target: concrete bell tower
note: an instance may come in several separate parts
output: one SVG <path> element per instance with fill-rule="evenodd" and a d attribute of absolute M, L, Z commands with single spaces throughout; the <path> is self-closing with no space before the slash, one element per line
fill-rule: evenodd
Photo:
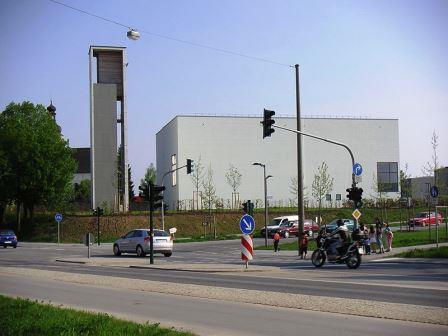
<path fill-rule="evenodd" d="M 92 208 L 107 206 L 111 210 L 125 212 L 129 211 L 128 166 L 127 143 L 127 116 L 125 47 L 90 46 L 89 53 L 90 112 L 91 166 Z M 117 162 L 118 158 L 118 150 L 120 150 L 121 162 Z M 118 147 L 118 132 L 122 141 Z"/>

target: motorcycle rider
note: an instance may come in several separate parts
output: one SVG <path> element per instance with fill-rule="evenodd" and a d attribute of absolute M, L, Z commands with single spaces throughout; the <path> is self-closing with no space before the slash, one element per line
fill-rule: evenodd
<path fill-rule="evenodd" d="M 340 258 L 343 254 L 341 250 L 341 249 L 348 240 L 349 238 L 349 231 L 342 219 L 338 219 L 337 222 L 337 227 L 334 231 L 329 234 L 329 237 L 331 237 L 335 238 L 333 243 L 330 246 L 331 254 L 337 256 L 336 258 Z"/>

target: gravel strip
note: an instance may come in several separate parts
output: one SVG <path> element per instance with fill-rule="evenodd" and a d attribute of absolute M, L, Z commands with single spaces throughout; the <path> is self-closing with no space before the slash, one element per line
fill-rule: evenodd
<path fill-rule="evenodd" d="M 83 284 L 136 290 L 202 298 L 257 304 L 281 307 L 362 316 L 444 325 L 448 325 L 448 308 L 443 308 L 373 301 L 345 298 L 333 298 L 308 295 L 284 293 L 273 293 L 262 291 L 187 284 L 177 284 L 154 281 L 85 274 L 75 274 L 62 272 L 22 268 L 0 267 L 0 273 L 5 275 L 9 274 Z"/>

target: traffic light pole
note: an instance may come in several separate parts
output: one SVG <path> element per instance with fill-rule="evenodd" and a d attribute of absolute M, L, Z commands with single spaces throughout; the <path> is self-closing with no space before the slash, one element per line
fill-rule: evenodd
<path fill-rule="evenodd" d="M 272 127 L 281 129 L 285 130 L 299 134 L 327 142 L 344 147 L 349 152 L 351 159 L 352 163 L 352 167 L 354 166 L 355 162 L 353 154 L 350 148 L 346 145 L 342 143 L 332 140 L 324 138 L 311 134 L 291 129 L 280 126 L 273 125 Z M 353 172 L 352 175 L 352 187 L 356 187 L 355 176 Z"/>
<path fill-rule="evenodd" d="M 167 172 L 162 176 L 161 185 L 164 186 L 164 181 L 165 177 L 172 173 L 177 171 L 188 166 L 189 165 L 186 165 L 179 167 L 173 170 L 171 170 Z M 162 230 L 166 230 L 164 228 L 165 225 L 164 220 L 164 201 L 162 198 L 161 203 L 162 205 L 161 210 L 162 226 Z"/>
<path fill-rule="evenodd" d="M 309 137 L 320 140 L 340 146 L 344 147 L 349 153 L 351 158 L 352 164 L 352 168 L 355 164 L 355 162 L 353 154 L 350 148 L 346 145 L 342 143 L 332 140 L 324 138 L 311 134 L 287 128 L 280 126 L 272 125 L 271 127 L 277 128 L 292 132 Z M 301 225 L 300 221 L 301 217 L 299 213 L 299 238 L 303 229 L 303 225 Z M 352 188 L 355 188 L 356 186 L 355 176 L 353 172 L 352 173 Z M 300 198 L 299 196 L 299 209 L 303 206 L 303 198 L 301 202 L 300 202 Z M 301 190 L 301 183 L 299 182 L 298 188 L 299 187 L 298 193 L 299 192 L 300 194 Z M 357 220 L 355 220 L 355 224 L 354 228 L 356 229 L 358 225 Z M 301 179 L 298 175 L 298 181 L 302 181 L 301 180 Z M 356 209 L 356 204 L 354 204 L 354 208 Z M 301 170 L 300 168 L 299 171 Z"/>

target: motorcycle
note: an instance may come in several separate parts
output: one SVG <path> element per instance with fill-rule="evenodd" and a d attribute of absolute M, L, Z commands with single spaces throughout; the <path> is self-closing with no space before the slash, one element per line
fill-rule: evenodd
<path fill-rule="evenodd" d="M 331 253 L 331 246 L 336 242 L 335 238 L 328 237 L 324 235 L 317 237 L 318 247 L 313 253 L 311 258 L 312 264 L 316 267 L 322 267 L 328 259 L 328 262 L 340 264 L 345 263 L 349 269 L 355 269 L 359 267 L 361 263 L 361 255 L 363 250 L 361 241 L 357 240 L 351 243 L 346 243 L 342 246 L 336 249 L 337 255 Z"/>

